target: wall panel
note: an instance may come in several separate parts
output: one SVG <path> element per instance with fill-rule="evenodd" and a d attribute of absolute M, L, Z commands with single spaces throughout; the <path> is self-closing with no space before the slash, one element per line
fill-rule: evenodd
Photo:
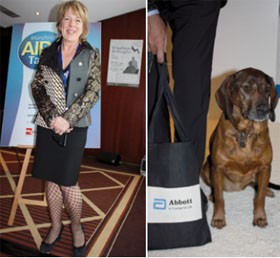
<path fill-rule="evenodd" d="M 146 58 L 145 39 L 145 9 L 134 12 L 106 20 L 102 21 L 102 92 L 101 115 L 101 150 L 114 152 L 120 154 L 123 160 L 125 161 L 139 164 L 145 152 L 145 94 L 146 90 L 145 67 Z M 112 39 L 144 39 L 142 58 L 140 84 L 138 88 L 119 86 L 110 86 L 106 85 L 108 65 L 110 41 Z"/>

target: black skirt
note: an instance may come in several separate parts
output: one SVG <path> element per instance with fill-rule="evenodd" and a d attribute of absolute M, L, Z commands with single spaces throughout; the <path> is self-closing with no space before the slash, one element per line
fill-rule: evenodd
<path fill-rule="evenodd" d="M 32 172 L 32 176 L 34 177 L 53 182 L 59 185 L 66 186 L 71 186 L 76 185 L 80 172 L 80 167 L 82 160 L 84 149 L 86 143 L 87 131 L 88 127 L 80 128 L 75 127 L 71 133 L 67 134 L 67 139 L 65 147 L 58 144 L 53 138 L 53 131 L 49 129 L 44 128 L 40 126 L 37 126 L 37 133 L 35 149 L 34 154 L 34 162 Z"/>

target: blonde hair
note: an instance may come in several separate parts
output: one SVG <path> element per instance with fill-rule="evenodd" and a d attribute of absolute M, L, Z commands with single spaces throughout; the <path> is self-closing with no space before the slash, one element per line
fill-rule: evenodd
<path fill-rule="evenodd" d="M 83 31 L 80 37 L 81 42 L 82 41 L 85 41 L 89 31 L 88 22 L 88 11 L 86 6 L 81 2 L 77 0 L 69 0 L 71 1 L 66 1 L 62 3 L 59 7 L 57 15 L 57 21 L 56 25 L 59 35 L 60 36 L 61 36 L 61 32 L 59 28 L 61 24 L 65 14 L 67 10 L 72 9 L 75 13 L 79 15 L 83 23 Z"/>

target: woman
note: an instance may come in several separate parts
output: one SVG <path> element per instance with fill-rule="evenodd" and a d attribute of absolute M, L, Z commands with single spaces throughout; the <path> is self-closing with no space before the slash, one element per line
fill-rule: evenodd
<path fill-rule="evenodd" d="M 100 78 L 99 55 L 97 49 L 92 48 L 86 40 L 88 32 L 88 17 L 87 8 L 80 2 L 76 0 L 63 2 L 59 8 L 57 16 L 57 26 L 59 37 L 52 45 L 43 50 L 35 77 L 32 83 L 32 93 L 39 111 L 36 117 L 37 133 L 34 164 L 32 173 L 34 177 L 46 180 L 46 190 L 52 226 L 40 247 L 42 254 L 51 252 L 56 242 L 60 240 L 64 227 L 61 221 L 63 203 L 71 220 L 71 227 L 73 238 L 73 256 L 84 256 L 86 245 L 84 232 L 80 221 L 82 210 L 82 195 L 77 182 L 87 134 L 87 129 L 91 122 L 89 111 L 99 98 L 100 84 Z"/>

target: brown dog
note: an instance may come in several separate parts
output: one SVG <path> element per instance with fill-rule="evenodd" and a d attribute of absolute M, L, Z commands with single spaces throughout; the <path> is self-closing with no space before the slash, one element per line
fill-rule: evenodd
<path fill-rule="evenodd" d="M 256 194 L 254 200 L 254 213 L 253 224 L 262 227 L 267 226 L 267 219 L 265 211 L 265 195 L 273 196 L 273 192 L 267 189 L 271 172 L 272 152 L 272 148 L 269 134 L 268 123 L 268 119 L 275 121 L 275 115 L 274 110 L 278 102 L 278 98 L 272 78 L 261 71 L 251 68 L 247 68 L 227 77 L 215 94 L 216 100 L 223 113 L 210 139 L 210 154 L 201 171 L 201 175 L 203 179 L 212 189 L 212 196 L 214 203 L 214 212 L 211 223 L 212 227 L 221 228 L 226 226 L 224 204 L 223 191 L 240 191 L 248 185 L 253 185 L 256 189 Z"/>

